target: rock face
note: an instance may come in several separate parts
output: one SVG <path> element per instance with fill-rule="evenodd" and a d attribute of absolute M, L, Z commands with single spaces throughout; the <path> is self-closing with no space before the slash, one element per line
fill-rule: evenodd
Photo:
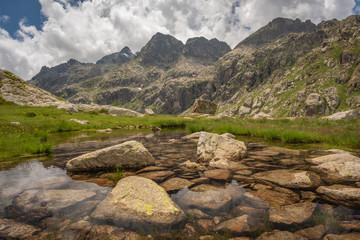
<path fill-rule="evenodd" d="M 316 205 L 315 203 L 307 202 L 303 203 L 299 203 L 275 208 L 270 208 L 269 217 L 270 217 L 270 221 L 274 223 L 280 223 L 289 225 L 293 224 L 297 224 L 301 223 L 305 221 L 311 217 L 315 209 Z"/>
<path fill-rule="evenodd" d="M 215 103 L 208 101 L 200 99 L 196 99 L 196 100 L 191 110 L 192 113 L 210 114 L 215 114 L 217 109 L 217 105 Z"/>
<path fill-rule="evenodd" d="M 317 189 L 316 192 L 320 194 L 328 201 L 333 203 L 355 208 L 360 206 L 360 188 L 356 188 L 348 186 L 342 185 L 333 185 L 331 186 L 322 186 Z"/>
<path fill-rule="evenodd" d="M 244 40 L 236 47 L 240 47 L 241 45 L 245 45 L 260 46 L 272 42 L 277 39 L 292 32 L 312 32 L 316 30 L 316 25 L 309 20 L 303 22 L 298 19 L 295 20 L 283 18 L 276 18 L 266 25 Z"/>
<path fill-rule="evenodd" d="M 184 212 L 170 199 L 165 190 L 152 181 L 141 177 L 132 176 L 122 179 L 105 199 L 99 204 L 91 215 L 94 220 L 96 220 L 131 229 L 164 229 L 175 226 L 183 221 L 185 217 Z"/>
<path fill-rule="evenodd" d="M 0 69 L 0 99 L 20 105 L 35 106 L 45 106 L 58 105 L 64 102 L 60 100 L 53 95 L 41 89 L 35 87 L 29 84 L 10 72 Z"/>
<path fill-rule="evenodd" d="M 141 143 L 134 141 L 129 141 L 124 143 L 113 146 L 82 155 L 73 159 L 69 160 L 66 165 L 67 170 L 72 171 L 94 171 L 118 168 L 126 168 L 137 169 L 145 167 L 150 165 L 154 165 L 155 161 L 152 155 L 148 151 Z"/>
<path fill-rule="evenodd" d="M 216 39 L 207 40 L 206 38 L 202 37 L 195 37 L 197 38 L 192 38 L 188 39 L 184 47 L 183 51 L 183 55 L 186 57 L 190 58 L 194 58 L 198 61 L 203 63 L 206 65 L 212 64 L 213 63 L 226 53 L 231 51 L 231 49 L 225 42 L 221 42 Z"/>
<path fill-rule="evenodd" d="M 318 166 L 313 167 L 314 170 L 322 172 L 328 174 L 329 180 L 334 181 L 360 181 L 360 158 L 347 153 L 343 153 L 339 154 L 332 154 L 308 160 L 310 162 Z"/>
<path fill-rule="evenodd" d="M 252 175 L 256 178 L 258 178 L 273 182 L 280 185 L 284 187 L 293 188 L 314 188 L 319 186 L 320 182 L 320 177 L 315 173 L 307 171 L 293 170 L 272 170 L 274 171 L 262 172 Z"/>
<path fill-rule="evenodd" d="M 184 47 L 183 43 L 175 38 L 169 35 L 165 35 L 160 33 L 156 33 L 151 39 L 141 50 L 139 56 L 141 58 L 141 62 L 145 65 L 150 65 L 156 62 L 158 66 L 167 68 L 176 63 L 180 56 Z"/>
<path fill-rule="evenodd" d="M 247 155 L 247 148 L 244 143 L 244 142 L 236 140 L 225 135 L 221 135 L 210 133 L 205 132 L 201 132 L 201 134 L 198 143 L 197 150 L 198 160 L 208 162 L 215 158 L 223 158 L 232 161 L 239 161 Z"/>

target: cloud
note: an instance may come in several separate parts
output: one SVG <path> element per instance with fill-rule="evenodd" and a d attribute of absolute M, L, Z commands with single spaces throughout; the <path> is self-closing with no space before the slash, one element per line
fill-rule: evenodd
<path fill-rule="evenodd" d="M 10 17 L 6 15 L 2 15 L 1 17 L 0 15 L 0 22 L 5 23 L 7 23 L 10 19 Z"/>
<path fill-rule="evenodd" d="M 121 50 L 124 46 L 128 46 L 134 51 L 138 51 L 157 32 L 173 35 L 184 42 L 190 37 L 201 36 L 208 38 L 216 38 L 226 42 L 233 47 L 250 34 L 276 17 L 299 18 L 303 20 L 310 19 L 317 24 L 323 20 L 335 18 L 342 19 L 351 14 L 356 3 L 352 0 L 227 0 L 199 0 L 195 1 L 185 0 L 140 0 L 136 1 L 120 0 L 92 0 L 76 2 L 75 0 L 39 0 L 42 8 L 42 13 L 47 19 L 40 30 L 23 22 L 19 23 L 20 28 L 15 39 L 10 36 L 5 30 L 0 28 L 0 67 L 10 70 L 24 78 L 29 79 L 38 72 L 43 65 L 53 66 L 72 58 L 85 62 L 94 62 L 103 56 Z"/>

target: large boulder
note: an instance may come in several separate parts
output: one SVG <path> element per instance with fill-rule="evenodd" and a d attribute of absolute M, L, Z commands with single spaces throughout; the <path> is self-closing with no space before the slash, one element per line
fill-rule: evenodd
<path fill-rule="evenodd" d="M 154 165 L 155 161 L 153 157 L 147 149 L 140 143 L 136 141 L 127 141 L 127 142 L 106 148 L 82 155 L 72 159 L 67 162 L 66 166 L 69 171 L 94 171 L 107 169 L 122 168 L 139 169 L 150 165 Z"/>
<path fill-rule="evenodd" d="M 325 113 L 325 102 L 322 97 L 319 94 L 315 93 L 311 93 L 307 98 L 305 102 L 305 112 L 306 116 L 324 115 Z"/>
<path fill-rule="evenodd" d="M 360 188 L 356 188 L 348 186 L 342 185 L 333 185 L 331 186 L 323 186 L 319 187 L 316 191 L 317 193 L 321 194 L 324 199 L 336 204 L 342 205 L 350 207 L 360 207 Z"/>
<path fill-rule="evenodd" d="M 272 170 L 274 171 L 261 172 L 254 174 L 253 177 L 269 181 L 280 185 L 284 187 L 293 188 L 314 188 L 319 186 L 320 182 L 320 178 L 316 173 L 308 171 L 294 170 Z"/>
<path fill-rule="evenodd" d="M 236 140 L 230 137 L 226 134 L 221 135 L 210 133 L 205 132 L 201 132 L 200 137 L 198 143 L 197 150 L 198 160 L 201 161 L 208 162 L 215 158 L 226 159 L 230 161 L 238 161 L 247 156 L 247 148 L 244 142 Z"/>
<path fill-rule="evenodd" d="M 116 186 L 103 201 L 99 204 L 91 215 L 91 219 L 129 229 L 142 229 L 146 230 L 155 229 L 165 229 L 176 225 L 182 222 L 185 218 L 185 214 L 169 197 L 164 189 L 151 180 L 142 177 L 132 176 L 120 180 Z"/>
<path fill-rule="evenodd" d="M 313 167 L 314 170 L 322 172 L 328 174 L 328 179 L 334 181 L 360 181 L 360 158 L 359 158 L 348 153 L 342 153 L 338 154 L 332 154 L 323 156 L 308 160 L 310 162 L 318 166 Z"/>
<path fill-rule="evenodd" d="M 333 120 L 343 120 L 354 119 L 358 119 L 360 118 L 360 114 L 358 110 L 354 110 L 354 109 L 352 110 L 345 111 L 341 112 L 338 112 L 327 117 L 325 117 L 326 119 Z"/>
<path fill-rule="evenodd" d="M 215 114 L 217 109 L 217 104 L 216 104 L 212 102 L 200 99 L 196 99 L 196 100 L 192 108 L 191 107 L 191 112 L 193 113 L 210 114 Z"/>

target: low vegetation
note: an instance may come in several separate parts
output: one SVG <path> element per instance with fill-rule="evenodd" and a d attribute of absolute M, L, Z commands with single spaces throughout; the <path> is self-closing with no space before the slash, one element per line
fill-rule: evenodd
<path fill-rule="evenodd" d="M 68 113 L 62 110 L 59 110 L 54 107 L 28 107 L 6 104 L 2 104 L 0 107 L 1 114 L 0 119 L 0 162 L 4 161 L 8 161 L 15 157 L 34 154 L 49 154 L 57 142 L 55 133 L 62 132 L 85 131 L 94 131 L 98 129 L 113 128 L 131 126 L 140 128 L 152 126 L 156 126 L 162 128 L 186 128 L 188 132 L 206 131 L 220 133 L 228 132 L 237 135 L 263 138 L 275 141 L 281 141 L 287 143 L 325 143 L 330 148 L 360 149 L 360 120 L 332 121 L 315 118 L 310 118 L 271 120 L 229 119 L 209 119 L 202 117 L 197 117 L 193 120 L 177 116 L 147 116 L 139 118 L 124 116 L 113 117 L 104 113 Z M 69 120 L 73 118 L 83 120 L 88 120 L 90 124 L 82 125 Z"/>

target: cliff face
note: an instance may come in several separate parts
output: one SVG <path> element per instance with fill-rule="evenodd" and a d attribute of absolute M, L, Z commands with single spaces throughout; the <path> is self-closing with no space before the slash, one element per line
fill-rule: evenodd
<path fill-rule="evenodd" d="M 124 62 L 115 60 L 117 55 L 104 57 L 99 64 L 86 64 L 72 61 L 53 68 L 45 68 L 31 81 L 35 85 L 46 88 L 57 95 L 68 99 L 73 102 L 121 105 L 139 111 L 149 107 L 157 113 L 170 114 L 178 114 L 189 108 L 197 98 L 214 101 L 220 106 L 219 113 L 226 115 L 249 116 L 264 112 L 276 117 L 285 116 L 301 116 L 324 115 L 343 110 L 360 107 L 359 26 L 360 16 L 351 16 L 341 21 L 334 20 L 323 22 L 317 26 L 309 21 L 294 20 L 279 18 L 274 20 L 244 40 L 232 52 L 228 45 L 215 39 L 209 40 L 202 37 L 189 39 L 185 45 L 171 36 L 158 33 L 142 48 L 139 54 Z"/>

